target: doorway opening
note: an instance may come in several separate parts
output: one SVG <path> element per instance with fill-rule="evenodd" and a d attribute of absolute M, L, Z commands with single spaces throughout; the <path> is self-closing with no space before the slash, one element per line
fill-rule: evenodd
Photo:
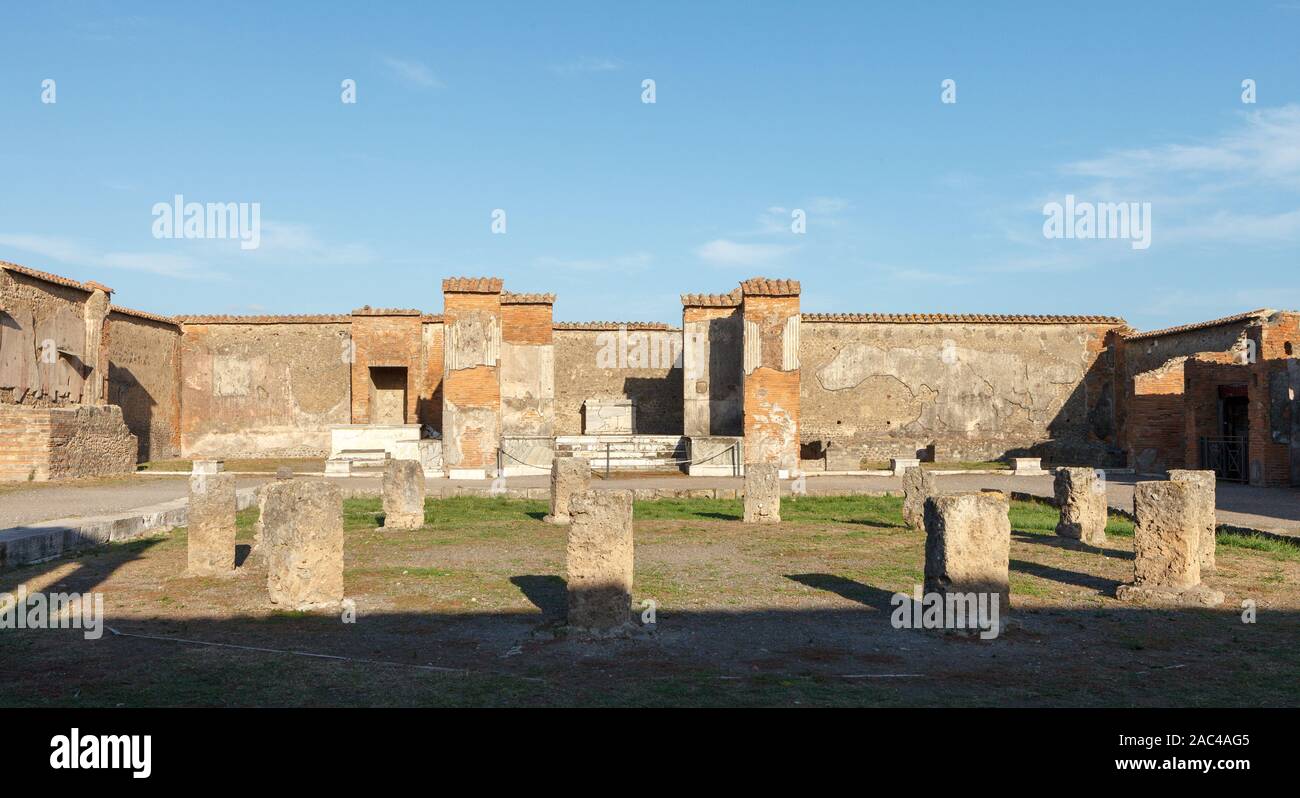
<path fill-rule="evenodd" d="M 370 367 L 370 424 L 398 425 L 406 423 L 407 371 L 406 367 Z"/>

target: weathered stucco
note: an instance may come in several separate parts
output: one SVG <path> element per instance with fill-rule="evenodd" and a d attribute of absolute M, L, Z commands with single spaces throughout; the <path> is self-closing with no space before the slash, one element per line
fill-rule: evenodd
<path fill-rule="evenodd" d="M 182 449 L 185 456 L 235 457 L 324 456 L 330 452 L 330 425 L 350 423 L 350 365 L 345 355 L 349 324 L 343 323 L 275 323 L 271 324 L 186 324 L 182 341 Z"/>
<path fill-rule="evenodd" d="M 1108 358 L 1102 357 L 1107 326 L 1083 324 L 942 324 L 826 323 L 805 321 L 802 330 L 801 438 L 804 443 L 830 443 L 831 457 L 849 466 L 863 459 L 880 460 L 895 456 L 912 457 L 934 445 L 937 460 L 983 459 L 1028 452 L 1066 459 L 1087 458 L 1087 452 L 1113 447 L 1113 376 Z"/>

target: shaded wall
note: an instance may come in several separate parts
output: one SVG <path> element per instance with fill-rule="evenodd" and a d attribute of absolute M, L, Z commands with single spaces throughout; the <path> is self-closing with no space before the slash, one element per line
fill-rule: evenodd
<path fill-rule="evenodd" d="M 109 365 L 108 402 L 121 407 L 123 418 L 129 430 L 137 437 L 139 462 L 180 456 L 181 449 L 180 426 L 181 329 L 179 324 L 113 309 L 108 316 L 104 334 L 107 344 Z"/>
<path fill-rule="evenodd" d="M 559 326 L 554 330 L 555 384 L 555 435 L 581 435 L 583 402 L 589 398 L 616 397 L 637 402 L 637 434 L 681 435 L 683 430 L 682 372 L 680 354 L 680 329 L 629 329 L 621 337 L 618 327 L 569 329 Z M 675 356 L 670 356 L 669 339 L 676 339 Z"/>

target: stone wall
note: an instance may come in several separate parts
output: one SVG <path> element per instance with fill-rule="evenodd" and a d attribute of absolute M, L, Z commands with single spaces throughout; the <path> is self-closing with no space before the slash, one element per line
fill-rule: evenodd
<path fill-rule="evenodd" d="M 637 434 L 681 435 L 683 427 L 682 372 L 680 362 L 681 332 L 662 324 L 620 323 L 557 323 L 554 332 L 555 366 L 555 435 L 582 435 L 583 401 L 596 397 L 625 398 L 636 402 Z"/>
<path fill-rule="evenodd" d="M 182 394 L 181 441 L 184 457 L 270 457 L 327 456 L 330 449 L 330 426 L 350 423 L 350 365 L 346 355 L 351 316 L 287 317 L 185 317 L 182 344 Z"/>
<path fill-rule="evenodd" d="M 1042 456 L 1060 464 L 1117 464 L 1122 456 L 1116 445 L 1114 411 L 1115 368 L 1106 347 L 1107 337 L 1121 321 L 1086 316 L 1082 321 L 1033 322 L 1033 317 L 914 317 L 916 321 L 866 314 L 861 316 L 804 314 L 801 332 L 801 439 L 807 451 L 826 452 L 832 468 L 854 468 L 862 461 L 882 461 L 892 457 L 932 457 L 941 461 L 977 461 L 1015 455 Z"/>
<path fill-rule="evenodd" d="M 684 435 L 696 437 L 742 435 L 743 420 L 742 381 L 743 322 L 740 306 L 740 295 L 683 295 L 683 349 Z"/>
<path fill-rule="evenodd" d="M 39 481 L 132 473 L 135 469 L 137 442 L 125 425 L 120 408 L 111 405 L 66 407 L 42 407 L 13 404 L 0 404 L 0 481 Z"/>
<path fill-rule="evenodd" d="M 103 402 L 102 381 L 95 371 L 103 365 L 102 320 L 107 311 L 107 289 L 96 284 L 85 284 L 0 261 L 0 402 L 40 406 L 62 406 Z"/>
<path fill-rule="evenodd" d="M 137 459 L 141 462 L 177 457 L 181 451 L 180 428 L 181 328 L 178 323 L 145 313 L 114 307 L 109 314 L 104 332 L 109 357 L 108 403 L 121 407 L 126 426 L 138 439 Z"/>

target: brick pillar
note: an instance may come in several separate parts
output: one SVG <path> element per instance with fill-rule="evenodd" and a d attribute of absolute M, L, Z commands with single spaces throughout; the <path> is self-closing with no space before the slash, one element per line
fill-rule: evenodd
<path fill-rule="evenodd" d="M 755 278 L 741 282 L 743 331 L 743 426 L 745 461 L 777 464 L 783 478 L 798 468 L 799 456 L 798 424 L 800 391 L 799 353 L 800 287 L 798 281 Z"/>
<path fill-rule="evenodd" d="M 443 442 L 444 462 L 451 478 L 483 478 L 496 471 L 496 454 L 501 434 L 501 413 L 500 360 L 502 311 L 501 298 L 502 281 L 498 278 L 451 278 L 443 281 L 444 305 Z"/>

